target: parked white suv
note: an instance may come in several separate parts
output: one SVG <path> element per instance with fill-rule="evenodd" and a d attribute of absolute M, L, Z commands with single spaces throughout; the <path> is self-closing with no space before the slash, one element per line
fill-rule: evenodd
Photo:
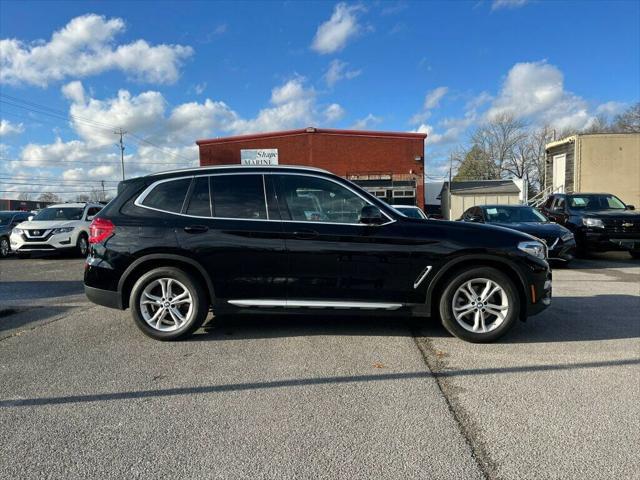
<path fill-rule="evenodd" d="M 62 204 L 52 205 L 41 210 L 30 220 L 22 223 L 17 227 L 13 229 L 10 237 L 11 249 L 21 258 L 27 257 L 33 252 L 75 250 L 80 256 L 86 256 L 88 252 L 89 225 L 94 216 L 102 209 L 103 205 L 95 203 L 66 203 Z"/>

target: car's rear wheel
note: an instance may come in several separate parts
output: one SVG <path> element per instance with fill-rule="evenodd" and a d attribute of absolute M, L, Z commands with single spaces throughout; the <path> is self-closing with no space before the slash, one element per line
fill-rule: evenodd
<path fill-rule="evenodd" d="M 452 278 L 446 287 L 440 299 L 439 311 L 445 328 L 453 335 L 466 341 L 480 343 L 494 341 L 506 333 L 514 324 L 518 316 L 520 308 L 520 299 L 515 285 L 509 277 L 497 269 L 488 267 L 479 267 L 459 272 Z"/>
<path fill-rule="evenodd" d="M 9 241 L 7 237 L 0 237 L 0 258 L 4 258 L 8 256 L 10 251 L 10 245 Z"/>
<path fill-rule="evenodd" d="M 152 338 L 160 340 L 174 340 L 188 335 L 200 327 L 206 318 L 209 306 L 206 293 L 200 282 L 184 271 L 173 267 L 162 267 L 150 271 L 141 276 L 135 284 L 131 292 L 129 304 L 131 308 L 134 321 L 141 331 Z"/>
<path fill-rule="evenodd" d="M 82 233 L 78 236 L 78 239 L 76 243 L 76 248 L 78 255 L 82 257 L 86 257 L 88 254 L 89 245 L 88 242 L 88 238 L 86 234 Z"/>

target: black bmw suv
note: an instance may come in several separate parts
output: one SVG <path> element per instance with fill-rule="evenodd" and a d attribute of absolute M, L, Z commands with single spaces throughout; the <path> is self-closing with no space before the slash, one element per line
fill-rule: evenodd
<path fill-rule="evenodd" d="M 264 167 L 228 166 L 175 171 L 127 180 L 119 184 L 117 197 L 96 216 L 90 228 L 90 250 L 85 269 L 85 291 L 90 300 L 101 305 L 121 309 L 130 308 L 136 325 L 147 335 L 160 340 L 178 339 L 201 327 L 210 309 L 217 315 L 256 312 L 303 312 L 389 314 L 440 317 L 447 330 L 456 336 L 472 342 L 489 342 L 501 336 L 517 321 L 544 310 L 551 302 L 551 274 L 546 258 L 546 246 L 527 234 L 499 227 L 408 218 L 349 181 L 322 170 L 298 167 Z"/>

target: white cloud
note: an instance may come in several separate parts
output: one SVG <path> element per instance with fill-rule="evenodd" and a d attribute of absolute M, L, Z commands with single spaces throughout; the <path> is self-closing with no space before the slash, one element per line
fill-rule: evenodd
<path fill-rule="evenodd" d="M 332 15 L 330 19 L 320 25 L 317 30 L 311 46 L 312 49 L 321 54 L 327 54 L 342 50 L 350 39 L 359 33 L 362 29 L 358 22 L 358 14 L 363 10 L 363 6 L 355 5 L 350 6 L 345 3 L 338 3 L 335 7 Z"/>
<path fill-rule="evenodd" d="M 19 134 L 24 132 L 24 125 L 21 123 L 15 124 L 9 121 L 10 120 L 0 119 L 0 137 L 2 137 L 10 135 Z"/>
<path fill-rule="evenodd" d="M 432 109 L 438 107 L 441 100 L 448 92 L 448 87 L 441 86 L 427 93 L 424 103 L 423 107 L 425 110 Z"/>
<path fill-rule="evenodd" d="M 427 92 L 421 111 L 412 116 L 410 120 L 410 124 L 418 124 L 426 121 L 431 115 L 431 110 L 438 107 L 443 97 L 447 94 L 449 89 L 445 86 L 441 86 Z"/>
<path fill-rule="evenodd" d="M 93 178 L 101 178 L 99 179 L 108 178 L 113 178 L 117 172 L 116 166 L 112 165 L 103 165 L 93 168 L 88 171 L 88 175 Z"/>
<path fill-rule="evenodd" d="M 114 38 L 125 31 L 125 22 L 119 18 L 109 18 L 93 14 L 87 14 L 73 19 L 63 28 L 53 33 L 49 41 L 39 40 L 29 43 L 13 38 L 0 40 L 0 82 L 12 84 L 26 83 L 46 88 L 49 82 L 62 80 L 70 76 L 84 77 L 112 70 L 124 71 L 128 77 L 136 80 L 157 83 L 173 83 L 178 79 L 180 67 L 185 59 L 192 55 L 193 51 L 189 46 L 163 44 L 152 46 L 144 40 L 137 40 L 132 43 L 117 45 Z"/>
<path fill-rule="evenodd" d="M 81 82 L 76 80 L 71 82 L 67 84 L 62 87 L 62 92 L 65 97 L 77 103 L 85 103 L 85 93 L 84 88 Z"/>
<path fill-rule="evenodd" d="M 528 3 L 528 0 L 493 0 L 491 7 L 491 10 L 508 9 L 512 9 L 521 7 Z"/>
<path fill-rule="evenodd" d="M 629 106 L 626 103 L 613 101 L 610 101 L 600 105 L 596 109 L 596 114 L 601 115 L 609 116 L 613 116 L 618 114 L 625 110 Z"/>
<path fill-rule="evenodd" d="M 558 68 L 543 61 L 526 63 L 517 63 L 510 69 L 499 93 L 487 113 L 487 118 L 491 119 L 504 114 L 511 115 L 517 118 L 525 118 L 541 123 L 546 123 L 558 128 L 584 129 L 594 121 L 593 116 L 589 114 L 587 102 L 583 99 L 564 89 L 564 76 Z"/>
<path fill-rule="evenodd" d="M 356 121 L 350 128 L 357 130 L 362 130 L 367 129 L 379 124 L 383 121 L 382 117 L 376 116 L 370 113 L 365 117 Z"/>
<path fill-rule="evenodd" d="M 345 111 L 339 104 L 333 103 L 326 108 L 323 113 L 325 118 L 327 122 L 331 123 L 339 120 L 344 117 Z"/>
<path fill-rule="evenodd" d="M 348 63 L 341 61 L 337 59 L 331 60 L 331 62 L 327 71 L 324 76 L 325 81 L 328 86 L 332 87 L 341 80 L 345 79 L 349 80 L 355 78 L 361 74 L 361 70 L 347 70 Z"/>
<path fill-rule="evenodd" d="M 305 88 L 303 78 L 295 78 L 272 90 L 271 101 L 272 106 L 262 109 L 254 119 L 238 119 L 226 129 L 232 132 L 238 134 L 275 130 L 298 128 L 311 125 L 317 120 L 318 116 L 316 110 L 316 92 L 311 88 Z"/>
<path fill-rule="evenodd" d="M 63 170 L 62 176 L 63 180 L 81 180 L 85 178 L 85 174 L 84 169 L 80 168 L 72 168 L 64 171 Z"/>

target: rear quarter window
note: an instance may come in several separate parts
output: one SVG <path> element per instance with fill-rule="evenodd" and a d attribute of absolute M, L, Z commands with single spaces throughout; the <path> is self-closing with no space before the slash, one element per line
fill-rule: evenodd
<path fill-rule="evenodd" d="M 169 212 L 180 213 L 191 181 L 191 177 L 182 179 L 166 181 L 158 184 L 151 190 L 141 202 L 143 206 Z"/>

